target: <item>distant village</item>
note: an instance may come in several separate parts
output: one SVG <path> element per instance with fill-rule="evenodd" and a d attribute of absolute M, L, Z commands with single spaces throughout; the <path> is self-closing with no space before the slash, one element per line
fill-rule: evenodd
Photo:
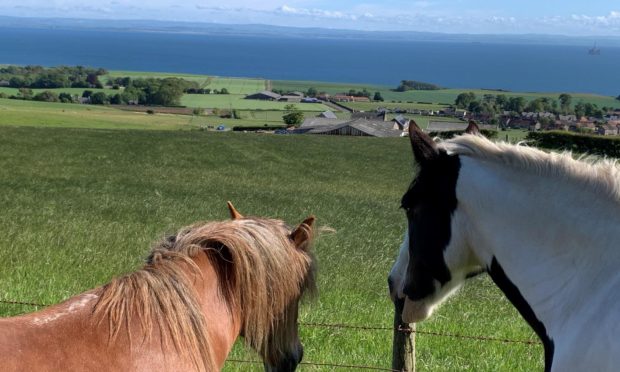
<path fill-rule="evenodd" d="M 183 106 L 180 101 L 184 95 L 230 95 L 225 83 L 218 85 L 218 89 L 207 88 L 208 84 L 174 77 L 159 78 L 108 77 L 105 84 L 99 79 L 109 74 L 107 69 L 63 66 L 48 68 L 40 66 L 0 66 L 0 97 L 17 100 L 98 105 L 110 105 L 119 109 L 139 112 L 203 116 L 216 116 L 223 119 L 244 119 L 235 104 L 242 99 L 265 101 L 286 102 L 288 105 L 257 105 L 257 112 L 264 111 L 264 107 L 278 107 L 270 122 L 272 132 L 279 133 L 396 137 L 405 135 L 408 131 L 410 120 L 416 118 L 427 132 L 439 135 L 443 132 L 457 132 L 465 129 L 469 120 L 476 120 L 483 129 L 494 131 L 514 129 L 528 131 L 541 131 L 558 130 L 615 137 L 620 134 L 620 109 L 605 107 L 599 108 L 595 103 L 578 101 L 574 104 L 572 95 L 563 93 L 556 97 L 504 93 L 490 90 L 481 93 L 465 92 L 458 94 L 452 104 L 409 101 L 401 105 L 401 101 L 385 103 L 380 91 L 372 93 L 365 88 L 333 94 L 327 94 L 309 86 L 305 92 L 272 89 L 270 82 L 267 90 L 246 94 L 249 90 L 238 92 L 221 109 L 223 100 L 193 101 L 192 107 Z M 404 79 L 392 92 L 439 90 L 443 88 L 430 84 Z M 249 129 L 247 121 L 236 127 L 233 121 L 226 122 L 239 130 L 265 130 L 264 126 L 270 126 L 256 120 L 256 124 Z M 329 109 L 317 115 L 313 109 L 304 109 L 304 104 L 318 104 Z M 207 125 L 205 129 L 229 130 L 222 121 L 216 125 Z M 77 94 L 76 88 L 84 88 L 83 94 Z M 289 126 L 282 130 L 282 123 Z M 277 118 L 278 111 L 284 114 Z"/>
<path fill-rule="evenodd" d="M 306 117 L 299 127 L 289 129 L 290 133 L 392 137 L 403 136 L 408 130 L 410 118 L 417 116 L 431 117 L 426 131 L 433 133 L 465 131 L 468 120 L 477 120 L 483 129 L 493 130 L 514 129 L 533 131 L 559 130 L 600 135 L 620 135 L 620 109 L 608 109 L 599 117 L 570 114 L 560 114 L 546 111 L 536 112 L 524 111 L 518 112 L 506 110 L 498 114 L 476 113 L 452 106 L 436 109 L 387 108 L 380 105 L 373 111 L 366 112 L 353 110 L 345 105 L 350 102 L 372 102 L 368 96 L 355 96 L 344 94 L 331 95 L 323 93 L 308 98 L 301 92 L 291 92 L 280 94 L 270 91 L 263 91 L 249 95 L 246 99 L 253 99 L 297 103 L 322 103 L 333 107 L 337 111 L 349 111 L 352 117 L 345 119 L 338 118 L 334 112 L 326 111 L 314 117 Z M 438 120 L 432 120 L 433 116 Z"/>

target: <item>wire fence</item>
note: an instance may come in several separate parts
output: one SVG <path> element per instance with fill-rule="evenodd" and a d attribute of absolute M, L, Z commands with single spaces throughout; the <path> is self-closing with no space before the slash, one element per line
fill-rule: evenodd
<path fill-rule="evenodd" d="M 358 331 L 377 331 L 402 332 L 408 334 L 412 333 L 416 334 L 440 337 L 481 341 L 488 342 L 498 342 L 511 344 L 541 345 L 540 341 L 518 339 L 514 339 L 475 335 L 467 335 L 445 332 L 427 331 L 414 329 L 399 326 L 398 328 L 382 326 L 372 326 L 354 325 L 338 323 L 299 322 L 299 325 L 304 327 L 331 328 Z M 304 361 L 299 364 L 310 366 L 340 368 L 347 369 L 368 370 L 387 371 L 402 372 L 402 371 L 390 368 L 374 366 L 338 364 L 323 362 L 318 362 Z M 32 302 L 5 300 L 0 300 L 0 304 L 17 305 L 22 305 L 42 308 L 50 305 L 44 304 Z M 227 362 L 234 363 L 261 364 L 263 363 L 257 360 L 227 359 Z"/>

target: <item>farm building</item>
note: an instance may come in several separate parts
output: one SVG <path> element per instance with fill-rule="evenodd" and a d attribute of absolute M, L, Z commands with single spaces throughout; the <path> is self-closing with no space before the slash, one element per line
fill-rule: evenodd
<path fill-rule="evenodd" d="M 467 110 L 461 109 L 457 109 L 453 107 L 446 107 L 435 111 L 435 114 L 442 116 L 450 116 L 458 118 L 466 118 L 468 113 Z"/>
<path fill-rule="evenodd" d="M 409 126 L 409 119 L 408 119 L 401 115 L 399 115 L 395 117 L 392 121 L 394 123 L 393 128 L 397 130 L 405 131 L 408 130 Z"/>
<path fill-rule="evenodd" d="M 297 103 L 301 102 L 302 99 L 303 98 L 297 95 L 293 95 L 287 94 L 288 95 L 283 95 L 278 98 L 277 100 L 281 102 L 297 102 Z"/>
<path fill-rule="evenodd" d="M 334 112 L 330 111 L 325 111 L 318 115 L 318 117 L 330 119 L 337 119 L 337 117 Z"/>
<path fill-rule="evenodd" d="M 510 118 L 506 120 L 504 126 L 515 129 L 521 129 L 533 131 L 534 130 L 539 130 L 541 125 L 537 120 L 532 119 Z"/>
<path fill-rule="evenodd" d="M 618 127 L 613 125 L 603 125 L 597 128 L 597 133 L 601 135 L 617 135 L 619 134 Z"/>
<path fill-rule="evenodd" d="M 335 95 L 330 98 L 332 101 L 341 102 L 370 102 L 370 99 L 367 97 L 345 95 L 339 94 L 341 95 Z"/>
<path fill-rule="evenodd" d="M 431 133 L 449 132 L 456 131 L 463 131 L 467 128 L 468 124 L 467 122 L 457 122 L 435 121 L 430 121 L 426 130 L 426 132 Z M 478 127 L 482 130 L 497 130 L 497 126 L 493 125 L 488 125 L 478 124 Z"/>
<path fill-rule="evenodd" d="M 384 112 L 366 111 L 357 111 L 359 112 L 355 112 L 351 113 L 351 119 L 363 119 L 372 120 L 385 121 L 386 119 L 386 113 Z"/>
<path fill-rule="evenodd" d="M 349 119 L 328 118 L 322 117 L 314 117 L 312 118 L 306 118 L 300 126 L 300 129 L 308 130 L 317 127 L 323 126 L 336 125 L 352 121 Z"/>
<path fill-rule="evenodd" d="M 304 132 L 308 134 L 331 135 L 363 136 L 378 137 L 400 137 L 403 131 L 393 129 L 390 122 L 362 119 L 357 119 L 355 120 L 350 120 L 343 123 L 337 124 L 317 125 Z"/>
<path fill-rule="evenodd" d="M 460 118 L 464 118 L 466 117 L 468 113 L 467 110 L 460 109 L 456 109 L 454 113 L 454 116 Z"/>
<path fill-rule="evenodd" d="M 282 96 L 279 94 L 269 91 L 265 90 L 260 92 L 254 93 L 246 96 L 245 99 L 265 100 L 276 101 L 280 100 Z"/>
<path fill-rule="evenodd" d="M 572 115 L 573 114 L 569 115 L 560 115 L 559 114 L 558 119 L 562 121 L 575 122 L 577 121 L 577 119 L 576 115 Z"/>

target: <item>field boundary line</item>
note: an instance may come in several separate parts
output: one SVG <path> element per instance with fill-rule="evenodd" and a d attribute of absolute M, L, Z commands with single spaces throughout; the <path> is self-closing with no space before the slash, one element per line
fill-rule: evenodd
<path fill-rule="evenodd" d="M 401 372 L 400 370 L 390 368 L 370 366 L 360 365 L 353 365 L 337 364 L 317 362 L 305 362 L 303 361 L 298 364 L 303 365 L 326 367 L 336 367 L 354 369 L 378 370 L 382 371 Z M 226 362 L 238 363 L 259 364 L 263 362 L 254 360 L 231 359 L 227 359 Z"/>
<path fill-rule="evenodd" d="M 18 301 L 4 300 L 0 300 L 0 303 L 8 304 L 13 305 L 24 305 L 36 307 L 46 307 L 50 305 L 38 304 L 40 303 L 24 302 Z"/>
<path fill-rule="evenodd" d="M 482 341 L 487 341 L 507 343 L 514 343 L 530 345 L 541 345 L 540 341 L 528 340 L 522 340 L 496 337 L 473 335 L 467 335 L 445 332 L 441 332 L 418 330 L 414 330 L 407 327 L 400 327 L 396 328 L 383 326 L 374 326 L 352 325 L 340 323 L 299 322 L 300 326 L 310 327 L 348 329 L 354 330 L 375 331 L 379 330 L 384 331 L 410 333 L 433 336 Z M 38 307 L 46 307 L 51 305 L 30 302 L 6 300 L 0 300 L 0 303 L 12 305 L 22 305 Z"/>
<path fill-rule="evenodd" d="M 493 341 L 507 343 L 518 343 L 532 345 L 541 345 L 540 341 L 530 340 L 522 340 L 485 336 L 464 335 L 460 334 L 441 332 L 417 330 L 410 329 L 409 327 L 399 327 L 395 329 L 393 327 L 373 326 L 366 326 L 342 324 L 316 323 L 310 323 L 300 322 L 299 324 L 304 326 L 311 327 L 339 328 L 344 329 L 373 330 L 396 331 L 406 333 L 410 333 L 435 336 L 477 340 L 482 341 Z"/>

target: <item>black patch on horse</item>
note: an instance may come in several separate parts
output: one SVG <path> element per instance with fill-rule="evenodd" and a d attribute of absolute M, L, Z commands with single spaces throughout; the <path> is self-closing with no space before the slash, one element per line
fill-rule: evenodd
<path fill-rule="evenodd" d="M 507 276 L 495 257 L 493 257 L 490 267 L 487 270 L 495 284 L 499 287 L 509 300 L 517 309 L 521 315 L 535 332 L 543 343 L 545 356 L 545 372 L 551 371 L 554 349 L 554 343 L 547 333 L 545 326 L 538 318 L 529 304 L 522 295 L 518 289 Z"/>
<path fill-rule="evenodd" d="M 450 156 L 443 150 L 434 148 L 434 153 L 415 154 L 421 169 L 402 199 L 401 204 L 407 213 L 410 243 L 409 247 L 410 259 L 407 271 L 407 282 L 402 290 L 412 300 L 419 300 L 435 293 L 434 279 L 443 285 L 451 280 L 451 274 L 445 262 L 443 254 L 451 238 L 451 222 L 452 216 L 457 206 L 456 185 L 461 164 L 458 156 Z M 414 154 L 416 149 L 414 144 Z"/>

